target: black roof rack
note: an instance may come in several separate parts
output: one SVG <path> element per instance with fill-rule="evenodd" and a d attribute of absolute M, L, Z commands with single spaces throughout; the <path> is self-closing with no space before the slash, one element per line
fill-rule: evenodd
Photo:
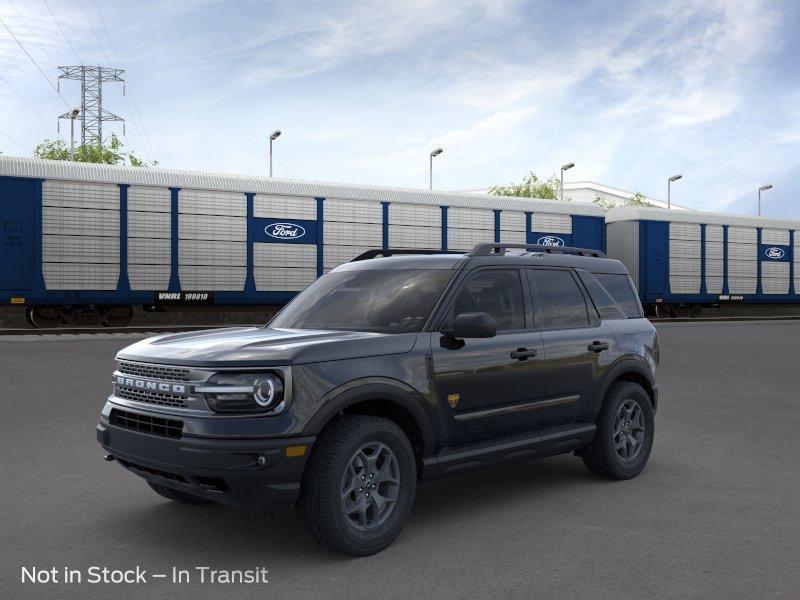
<path fill-rule="evenodd" d="M 583 256 L 602 258 L 607 258 L 606 254 L 598 250 L 574 247 L 562 246 L 552 246 L 536 244 L 494 243 L 483 243 L 475 246 L 469 254 L 472 257 L 478 256 L 501 255 L 505 254 L 506 249 L 524 249 L 529 251 L 545 253 L 560 254 L 569 254 Z"/>
<path fill-rule="evenodd" d="M 372 249 L 366 251 L 350 260 L 350 262 L 353 262 L 372 259 L 380 256 L 385 257 L 396 255 L 425 255 L 448 254 L 465 254 L 465 252 L 446 251 L 442 250 L 424 249 Z"/>

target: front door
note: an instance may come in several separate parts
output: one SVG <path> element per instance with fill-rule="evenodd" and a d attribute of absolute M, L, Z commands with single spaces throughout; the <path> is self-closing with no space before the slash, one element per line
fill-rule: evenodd
<path fill-rule="evenodd" d="M 36 182 L 29 180 L 0 177 L 0 290 L 26 290 L 30 289 L 33 276 L 35 241 L 34 203 L 35 199 Z"/>
<path fill-rule="evenodd" d="M 441 433 L 445 446 L 455 447 L 535 430 L 535 425 L 529 420 L 536 411 L 527 410 L 531 404 L 540 400 L 544 393 L 544 365 L 541 334 L 534 330 L 526 308 L 528 300 L 522 284 L 522 272 L 515 268 L 486 268 L 470 274 L 456 292 L 445 319 L 445 327 L 460 313 L 477 311 L 489 313 L 497 322 L 497 335 L 491 338 L 455 340 L 432 333 L 432 349 L 435 385 L 439 407 Z"/>

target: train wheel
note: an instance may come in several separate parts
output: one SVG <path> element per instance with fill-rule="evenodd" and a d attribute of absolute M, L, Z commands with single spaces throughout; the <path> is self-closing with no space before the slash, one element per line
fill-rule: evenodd
<path fill-rule="evenodd" d="M 27 317 L 32 326 L 36 328 L 53 328 L 59 326 L 63 320 L 57 308 L 53 307 L 35 307 L 31 309 L 30 308 Z"/>
<path fill-rule="evenodd" d="M 131 323 L 133 316 L 133 310 L 131 306 L 111 306 L 103 313 L 102 320 L 103 325 L 110 327 L 125 327 Z"/>
<path fill-rule="evenodd" d="M 34 323 L 32 319 L 32 315 L 33 309 L 28 307 L 25 311 L 26 322 L 27 321 L 31 327 L 35 327 Z"/>
<path fill-rule="evenodd" d="M 689 313 L 690 318 L 698 318 L 701 316 L 702 312 L 702 305 L 698 304 L 694 304 L 690 306 Z"/>

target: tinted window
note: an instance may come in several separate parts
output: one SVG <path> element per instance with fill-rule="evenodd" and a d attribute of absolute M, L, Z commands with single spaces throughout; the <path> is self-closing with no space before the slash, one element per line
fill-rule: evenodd
<path fill-rule="evenodd" d="M 594 275 L 584 270 L 577 270 L 578 275 L 589 293 L 593 303 L 602 318 L 607 320 L 620 319 L 626 319 L 627 317 L 624 311 L 612 297 L 602 284 L 596 279 Z"/>
<path fill-rule="evenodd" d="M 519 272 L 515 270 L 485 270 L 470 277 L 458 292 L 452 309 L 447 320 L 448 326 L 452 324 L 453 318 L 459 314 L 467 312 L 485 312 L 491 315 L 497 322 L 497 331 L 524 330 L 524 305 Z"/>
<path fill-rule="evenodd" d="M 628 318 L 639 318 L 643 317 L 640 303 L 632 282 L 627 274 L 599 274 L 595 273 L 594 275 L 620 307 Z"/>
<path fill-rule="evenodd" d="M 384 333 L 419 332 L 454 273 L 450 270 L 370 270 L 366 271 L 349 271 L 330 273 L 318 279 L 287 305 L 270 323 L 270 328 L 368 331 Z"/>
<path fill-rule="evenodd" d="M 585 327 L 589 325 L 587 307 L 582 293 L 570 271 L 533 269 L 529 271 L 532 279 L 536 301 L 536 305 L 542 317 L 542 328 L 570 328 Z"/>

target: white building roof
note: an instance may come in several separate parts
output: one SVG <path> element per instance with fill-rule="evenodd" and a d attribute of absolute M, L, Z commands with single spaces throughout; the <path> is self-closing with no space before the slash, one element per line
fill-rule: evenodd
<path fill-rule="evenodd" d="M 606 214 L 606 222 L 642 220 L 652 220 L 695 223 L 715 225 L 729 225 L 747 227 L 759 227 L 773 229 L 800 229 L 800 221 L 790 221 L 783 219 L 775 219 L 764 217 L 758 217 L 684 210 L 685 211 L 676 211 L 659 208 L 625 206 L 612 209 Z"/>
<path fill-rule="evenodd" d="M 373 200 L 392 202 L 477 208 L 493 208 L 530 212 L 603 216 L 602 210 L 596 206 L 547 200 L 490 195 L 433 191 L 365 185 L 271 178 L 267 177 L 147 167 L 133 167 L 64 161 L 45 160 L 21 157 L 0 156 L 0 175 L 43 179 L 70 180 L 152 186 L 262 193 L 273 195 Z"/>

